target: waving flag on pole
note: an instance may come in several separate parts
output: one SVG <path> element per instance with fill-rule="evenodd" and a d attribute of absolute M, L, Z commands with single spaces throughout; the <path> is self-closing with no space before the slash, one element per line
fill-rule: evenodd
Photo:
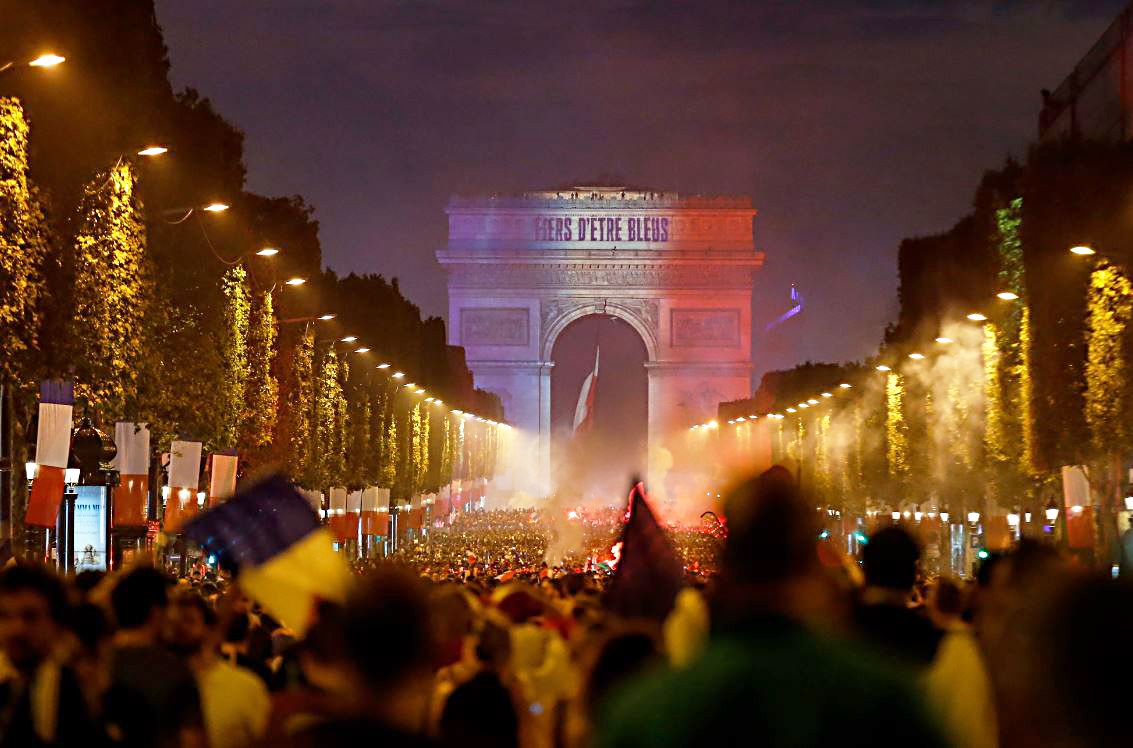
<path fill-rule="evenodd" d="M 333 549 L 330 531 L 322 527 L 308 500 L 280 476 L 274 476 L 236 495 L 214 508 L 200 514 L 184 526 L 185 535 L 217 558 L 222 567 L 235 573 L 238 585 L 270 613 L 301 636 L 305 633 L 319 600 L 344 601 L 352 580 L 350 569 Z"/>
<path fill-rule="evenodd" d="M 793 283 L 790 290 L 790 301 L 792 305 L 787 311 L 771 323 L 767 325 L 766 330 L 769 331 L 786 321 L 788 319 L 800 313 L 803 309 L 804 303 L 803 298 Z"/>
<path fill-rule="evenodd" d="M 578 434 L 589 430 L 593 424 L 593 415 L 599 367 L 599 360 L 600 348 L 596 347 L 595 360 L 593 370 L 584 379 L 576 406 L 573 424 L 573 433 Z"/>
<path fill-rule="evenodd" d="M 47 527 L 55 527 L 65 487 L 65 471 L 69 459 L 72 428 L 73 388 L 71 383 L 48 379 L 41 384 L 41 402 L 39 406 L 36 454 L 37 471 L 34 478 L 25 518 L 26 524 Z"/>

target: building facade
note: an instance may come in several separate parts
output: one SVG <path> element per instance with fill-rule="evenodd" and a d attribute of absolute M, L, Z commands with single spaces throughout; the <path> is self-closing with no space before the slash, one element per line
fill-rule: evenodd
<path fill-rule="evenodd" d="M 1043 104 L 1039 119 L 1039 139 L 1045 141 L 1068 137 L 1119 141 L 1129 139 L 1133 134 L 1133 43 L 1133 5 L 1128 5 L 1117 17 L 1061 84 L 1053 92 L 1043 91 Z"/>
<path fill-rule="evenodd" d="M 750 395 L 750 315 L 753 275 L 764 261 L 753 240 L 754 209 L 749 198 L 732 196 L 687 196 L 640 189 L 582 186 L 510 196 L 453 197 L 448 206 L 449 240 L 436 256 L 448 275 L 450 344 L 463 346 L 477 385 L 500 396 L 508 423 L 532 436 L 532 459 L 545 489 L 549 491 L 552 353 L 556 339 L 571 323 L 592 314 L 621 318 L 639 334 L 647 351 L 649 445 L 671 450 L 689 425 L 713 416 L 718 402 Z"/>

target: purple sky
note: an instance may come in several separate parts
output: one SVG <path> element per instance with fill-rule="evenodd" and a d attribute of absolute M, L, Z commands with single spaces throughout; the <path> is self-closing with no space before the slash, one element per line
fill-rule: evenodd
<path fill-rule="evenodd" d="M 857 359 L 874 351 L 896 308 L 896 249 L 900 238 L 947 229 L 966 209 L 982 171 L 1022 152 L 1035 131 L 1040 88 L 1054 88 L 1118 13 L 1123 1 L 989 0 L 770 0 L 766 2 L 629 2 L 294 0 L 158 0 L 158 17 L 169 45 L 175 86 L 194 85 L 247 134 L 248 187 L 268 195 L 301 193 L 317 208 L 326 264 L 341 272 L 377 272 L 401 278 L 402 287 L 427 315 L 446 313 L 444 278 L 432 254 L 447 238 L 443 207 L 452 192 L 516 191 L 617 174 L 630 183 L 677 191 L 751 194 L 758 210 L 755 241 L 768 257 L 757 287 L 757 323 L 784 311 L 790 282 L 796 282 L 807 297 L 807 309 L 771 341 L 757 341 L 757 372 L 803 361 Z"/>

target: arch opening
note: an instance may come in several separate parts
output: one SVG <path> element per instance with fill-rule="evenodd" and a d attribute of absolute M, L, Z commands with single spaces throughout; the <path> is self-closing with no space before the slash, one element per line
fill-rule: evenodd
<path fill-rule="evenodd" d="M 551 377 L 551 456 L 553 488 L 564 501 L 613 504 L 624 500 L 631 478 L 645 475 L 648 443 L 648 380 L 644 364 L 650 359 L 646 344 L 637 330 L 622 318 L 592 313 L 570 322 L 556 337 L 551 348 L 551 360 L 555 363 Z M 576 408 L 584 381 L 594 367 L 596 349 L 600 350 L 597 383 L 589 427 L 575 433 L 573 429 Z"/>

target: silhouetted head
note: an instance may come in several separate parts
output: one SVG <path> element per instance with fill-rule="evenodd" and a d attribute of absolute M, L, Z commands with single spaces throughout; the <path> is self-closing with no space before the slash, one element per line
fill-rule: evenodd
<path fill-rule="evenodd" d="M 729 532 L 723 556 L 724 571 L 731 580 L 748 585 L 778 585 L 810 573 L 818 564 L 816 542 L 818 532 L 813 509 L 802 497 L 789 471 L 781 466 L 775 466 L 763 473 L 736 486 L 728 492 L 725 501 Z"/>
<path fill-rule="evenodd" d="M 122 629 L 137 629 L 149 626 L 159 631 L 163 625 L 168 603 L 169 591 L 172 581 L 166 574 L 156 568 L 145 566 L 134 569 L 122 577 L 117 583 L 111 593 L 111 601 L 117 625 Z"/>
<path fill-rule="evenodd" d="M 514 702 L 510 693 L 494 672 L 481 672 L 455 689 L 446 701 L 439 723 L 439 731 L 443 744 L 476 748 L 513 748 L 519 745 L 518 731 L 519 724 Z"/>
<path fill-rule="evenodd" d="M 426 589 L 418 578 L 403 571 L 383 570 L 362 579 L 346 603 L 343 620 L 347 654 L 350 662 L 366 685 L 376 694 L 397 688 L 429 667 L 433 656 L 433 630 L 430 624 L 430 607 Z"/>
<path fill-rule="evenodd" d="M 897 526 L 889 526 L 874 534 L 864 548 L 862 553 L 865 581 L 867 586 L 900 591 L 910 591 L 916 580 L 917 564 L 920 557 L 920 550 L 916 541 L 904 528 Z"/>

